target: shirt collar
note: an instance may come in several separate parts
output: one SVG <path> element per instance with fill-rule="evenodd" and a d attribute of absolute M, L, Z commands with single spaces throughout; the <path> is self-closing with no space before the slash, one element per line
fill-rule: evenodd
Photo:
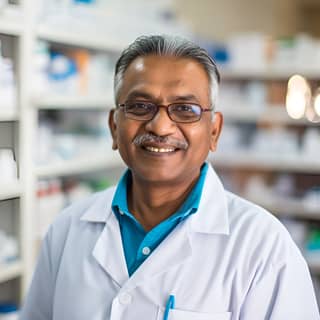
<path fill-rule="evenodd" d="M 117 214 L 118 210 L 122 211 L 128 215 L 130 215 L 127 203 L 127 188 L 131 181 L 131 172 L 128 168 L 119 180 L 112 202 L 111 207 L 115 214 Z"/>
<path fill-rule="evenodd" d="M 185 201 L 174 215 L 174 218 L 183 217 L 191 213 L 195 213 L 198 209 L 201 197 L 206 175 L 209 167 L 207 163 L 204 163 L 201 168 L 199 177 L 195 185 Z M 121 178 L 119 182 L 111 205 L 114 212 L 117 216 L 119 210 L 128 215 L 132 216 L 128 209 L 127 200 L 127 188 L 130 182 L 131 178 L 131 173 L 128 168 Z"/>

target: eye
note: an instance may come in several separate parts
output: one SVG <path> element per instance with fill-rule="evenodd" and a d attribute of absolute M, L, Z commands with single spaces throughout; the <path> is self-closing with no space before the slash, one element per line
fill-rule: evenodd
<path fill-rule="evenodd" d="M 143 102 L 130 102 L 126 104 L 126 111 L 127 113 L 131 113 L 137 115 L 143 115 L 149 113 L 153 111 L 153 106 L 151 103 Z"/>
<path fill-rule="evenodd" d="M 175 109 L 176 111 L 183 112 L 193 112 L 192 107 L 191 105 L 185 104 L 180 104 L 182 105 L 177 105 Z"/>
<path fill-rule="evenodd" d="M 172 110 L 175 114 L 176 113 L 182 114 L 186 116 L 188 115 L 192 116 L 201 114 L 201 109 L 198 105 L 190 104 L 177 104 L 173 106 Z"/>

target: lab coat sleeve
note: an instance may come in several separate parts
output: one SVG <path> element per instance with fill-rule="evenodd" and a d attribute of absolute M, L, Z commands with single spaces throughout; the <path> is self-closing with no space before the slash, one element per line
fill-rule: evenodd
<path fill-rule="evenodd" d="M 53 278 L 53 274 L 50 250 L 50 244 L 51 232 L 49 231 L 44 240 L 42 246 L 40 254 L 36 268 L 33 277 L 29 292 L 23 305 L 20 315 L 19 320 L 52 320 L 53 287 L 54 289 Z"/>
<path fill-rule="evenodd" d="M 310 274 L 306 263 L 301 254 L 297 248 L 291 248 L 289 255 L 286 260 L 286 262 L 269 264 L 268 270 L 263 272 L 263 276 L 253 283 L 245 299 L 241 312 L 240 319 L 245 320 L 259 319 L 278 320 L 288 319 L 293 320 L 300 320 L 304 319 L 313 320 L 319 320 L 320 318 Z"/>

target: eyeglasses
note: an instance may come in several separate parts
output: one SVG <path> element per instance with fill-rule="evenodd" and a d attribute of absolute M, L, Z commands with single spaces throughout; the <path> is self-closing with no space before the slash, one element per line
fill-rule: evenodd
<path fill-rule="evenodd" d="M 200 120 L 203 112 L 211 111 L 214 109 L 203 109 L 200 105 L 192 103 L 175 103 L 167 105 L 157 105 L 150 102 L 138 101 L 132 102 L 127 102 L 123 104 L 119 104 L 118 107 L 123 110 L 124 113 L 127 118 L 136 120 L 141 121 L 151 121 L 158 112 L 160 107 L 165 107 L 169 118 L 173 121 L 179 123 L 189 123 L 196 122 Z"/>

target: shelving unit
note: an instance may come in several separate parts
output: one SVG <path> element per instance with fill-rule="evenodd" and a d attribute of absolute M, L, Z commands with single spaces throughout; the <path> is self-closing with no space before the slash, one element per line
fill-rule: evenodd
<path fill-rule="evenodd" d="M 5 9 L 0 10 L 0 33 L 15 36 L 21 36 L 23 33 L 24 26 L 23 15 L 20 9 L 15 5 L 9 5 L 4 8 Z"/>
<path fill-rule="evenodd" d="M 254 168 L 264 170 L 284 171 L 306 173 L 312 173 L 317 174 L 320 170 L 320 160 L 313 157 L 308 157 L 296 155 L 276 154 L 277 155 L 259 153 L 249 150 L 250 151 L 242 150 L 235 150 L 235 152 L 218 153 L 212 155 L 211 159 L 215 166 L 219 167 L 230 168 Z"/>
<path fill-rule="evenodd" d="M 1 208 L 0 217 L 0 224 L 10 233 L 17 233 L 18 238 L 20 245 L 23 241 L 23 234 L 18 231 L 14 231 L 10 226 L 13 220 L 20 221 L 24 215 L 24 209 L 21 202 L 24 192 L 24 187 L 21 179 L 23 175 L 19 174 L 19 180 L 8 183 L 0 182 L 0 202 Z M 0 110 L 0 126 L 4 126 L 11 132 L 1 132 L 4 145 L 0 145 L 0 148 L 4 146 L 12 148 L 14 150 L 19 167 L 19 171 L 21 174 L 20 166 L 23 156 L 21 153 L 21 147 L 20 132 L 21 128 L 20 117 L 20 105 L 18 100 L 14 108 L 9 108 L 2 102 Z M 5 42 L 10 41 L 17 48 L 21 49 L 21 43 L 24 36 L 24 32 L 25 24 L 23 10 L 21 5 L 8 5 L 0 10 L 0 34 L 5 37 Z M 17 292 L 6 285 L 7 282 L 20 280 L 20 287 L 22 288 L 22 284 L 25 273 L 25 266 L 21 251 L 19 259 L 7 264 L 0 264 L 0 292 L 4 290 L 4 296 L 6 296 L 14 301 L 19 301 L 21 292 Z M 18 54 L 13 50 L 11 58 L 15 60 L 17 67 L 21 62 Z M 19 76 L 17 72 L 16 77 L 16 81 L 19 87 Z M 20 225 L 17 229 L 23 229 Z M 3 41 L 2 46 L 6 45 Z M 4 289 L 1 288 L 3 283 Z"/>
<path fill-rule="evenodd" d="M 312 68 L 304 68 L 306 69 L 299 68 L 295 68 L 288 67 L 288 68 L 273 66 L 268 66 L 259 70 L 253 69 L 239 69 L 221 68 L 220 71 L 222 76 L 222 80 L 267 80 L 286 80 L 290 78 L 293 74 L 299 74 L 309 79 L 319 79 L 320 69 L 316 67 Z"/>
<path fill-rule="evenodd" d="M 271 212 L 278 212 L 280 216 L 297 218 L 314 220 L 316 221 L 320 221 L 320 207 L 313 206 L 308 206 L 300 200 L 296 199 L 268 198 L 267 199 L 259 197 L 247 197 L 247 199 L 267 209 Z"/>
<path fill-rule="evenodd" d="M 19 262 L 14 262 L 7 266 L 1 266 L 0 264 L 0 284 L 4 282 L 9 281 L 16 278 L 21 276 L 23 273 L 23 267 L 22 262 L 18 261 Z"/>
<path fill-rule="evenodd" d="M 274 106 L 264 106 L 259 108 L 255 106 L 242 105 L 237 104 L 237 107 L 229 107 L 225 106 L 222 108 L 224 117 L 229 121 L 233 121 L 245 123 L 251 122 L 256 123 L 273 123 L 285 125 L 291 125 L 299 126 L 313 125 L 308 120 L 304 119 L 293 119 L 289 118 L 284 105 Z M 259 111 L 260 108 L 263 111 Z M 314 125 L 318 125 L 315 122 Z"/>
<path fill-rule="evenodd" d="M 0 113 L 0 122 L 12 122 L 17 121 L 19 120 L 19 116 L 18 112 L 4 112 Z"/>
<path fill-rule="evenodd" d="M 110 172 L 122 170 L 123 164 L 119 155 L 110 148 L 105 152 L 90 154 L 90 157 L 71 159 L 66 161 L 37 166 L 34 161 L 33 149 L 36 143 L 39 113 L 45 110 L 49 112 L 54 111 L 63 112 L 64 110 L 107 111 L 113 106 L 113 92 L 109 89 L 100 94 L 76 95 L 71 96 L 59 95 L 50 93 L 39 97 L 34 96 L 31 80 L 33 69 L 32 61 L 34 49 L 37 41 L 42 40 L 59 47 L 82 48 L 91 51 L 114 55 L 124 48 L 125 44 L 120 42 L 116 35 L 111 35 L 106 32 L 85 33 L 74 30 L 67 30 L 38 24 L 37 11 L 37 0 L 22 0 L 18 5 L 8 5 L 0 11 L 0 34 L 14 38 L 17 45 L 14 58 L 16 66 L 16 77 L 19 93 L 16 111 L 7 112 L 2 104 L 0 111 L 0 122 L 10 126 L 10 131 L 14 131 L 14 149 L 18 162 L 19 180 L 15 183 L 3 186 L 0 183 L 0 201 L 6 203 L 10 201 L 14 202 L 15 218 L 18 224 L 15 231 L 19 240 L 20 253 L 19 260 L 5 266 L 0 264 L 0 296 L 18 303 L 22 301 L 30 282 L 34 268 L 36 253 L 35 218 L 34 213 L 37 209 L 37 185 L 40 180 L 88 174 L 103 171 Z M 7 292 L 12 287 L 17 289 Z M 14 285 L 8 285 L 11 281 Z"/>
<path fill-rule="evenodd" d="M 113 152 L 110 147 L 109 155 L 100 153 L 90 155 L 90 159 L 87 157 L 80 157 L 75 159 L 67 160 L 56 163 L 46 165 L 38 166 L 36 169 L 36 174 L 38 178 L 46 178 L 58 176 L 66 176 L 80 174 L 85 172 L 88 173 L 93 171 L 97 171 L 114 167 L 118 167 L 123 165 L 122 161 L 118 153 Z"/>
<path fill-rule="evenodd" d="M 314 275 L 319 276 L 320 274 L 320 257 L 316 257 L 310 258 L 312 257 L 306 257 L 307 262 L 311 271 Z"/>
<path fill-rule="evenodd" d="M 6 184 L 5 186 L 0 184 L 0 201 L 9 199 L 16 198 L 20 197 L 22 193 L 22 187 L 20 182 L 18 180 L 17 182 L 9 184 L 10 185 Z"/>
<path fill-rule="evenodd" d="M 121 43 L 118 39 L 114 38 L 110 35 L 106 36 L 98 36 L 95 34 L 86 34 L 80 33 L 76 31 L 61 30 L 44 25 L 40 25 L 37 30 L 37 35 L 39 39 L 54 43 L 69 45 L 102 51 L 117 52 L 121 51 L 125 47 L 125 43 Z"/>
<path fill-rule="evenodd" d="M 108 107 L 113 105 L 113 92 L 110 92 L 103 95 L 75 96 L 66 97 L 57 95 L 34 99 L 34 106 L 39 109 L 46 110 L 50 109 L 54 110 L 73 109 L 86 109 L 91 108 L 97 110 L 106 110 L 111 109 Z"/>

